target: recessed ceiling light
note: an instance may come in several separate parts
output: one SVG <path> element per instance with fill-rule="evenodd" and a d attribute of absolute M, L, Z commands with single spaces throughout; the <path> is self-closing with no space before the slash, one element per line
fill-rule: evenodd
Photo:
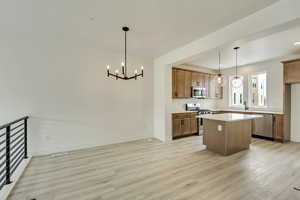
<path fill-rule="evenodd" d="M 300 45 L 300 41 L 296 42 L 293 44 L 296 46 Z"/>

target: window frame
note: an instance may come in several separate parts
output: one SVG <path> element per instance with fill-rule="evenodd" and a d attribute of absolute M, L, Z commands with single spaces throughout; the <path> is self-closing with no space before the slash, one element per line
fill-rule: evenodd
<path fill-rule="evenodd" d="M 268 108 L 268 84 L 269 86 L 268 81 L 268 75 L 267 71 L 262 71 L 258 72 L 252 73 L 248 75 L 248 104 L 249 108 Z M 266 74 L 266 102 L 264 106 L 260 106 L 258 105 L 256 106 L 252 104 L 252 100 L 251 89 L 252 89 L 251 85 L 252 80 L 252 76 L 257 76 L 261 74 Z"/>
<path fill-rule="evenodd" d="M 244 106 L 243 104 L 245 100 L 245 93 L 244 88 L 245 84 L 244 83 L 244 79 L 245 79 L 243 75 L 238 75 L 238 77 L 242 79 L 242 89 L 243 87 L 242 96 L 243 94 L 242 99 L 243 97 L 242 102 L 242 104 L 240 105 L 233 105 L 232 100 L 232 81 L 236 76 L 237 75 L 232 75 L 230 76 L 229 77 L 229 81 L 228 79 L 229 85 L 229 107 L 232 108 L 243 108 Z"/>

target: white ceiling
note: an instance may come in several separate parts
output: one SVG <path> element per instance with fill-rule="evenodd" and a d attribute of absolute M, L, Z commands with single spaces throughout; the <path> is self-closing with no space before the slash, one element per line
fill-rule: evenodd
<path fill-rule="evenodd" d="M 235 66 L 235 53 L 233 49 L 236 45 L 241 47 L 238 53 L 238 64 L 243 65 L 260 62 L 273 59 L 296 55 L 300 55 L 300 45 L 295 47 L 294 43 L 300 40 L 300 27 L 294 27 L 294 28 L 280 32 L 264 37 L 244 43 L 240 44 L 232 44 L 221 47 L 204 53 L 200 55 L 196 58 L 187 63 L 215 69 L 218 69 L 218 52 L 220 49 L 221 55 L 221 68 L 229 68 Z"/>
<path fill-rule="evenodd" d="M 1 3 L 0 12 L 0 20 L 1 28 L 0 43 L 15 43 L 27 41 L 29 45 L 33 45 L 40 49 L 47 48 L 47 45 L 67 46 L 71 49 L 81 47 L 93 49 L 97 51 L 104 48 L 107 53 L 119 53 L 123 52 L 123 36 L 121 30 L 121 25 L 128 25 L 134 30 L 129 33 L 128 40 L 129 54 L 153 57 L 159 56 L 171 50 L 217 30 L 257 11 L 270 5 L 279 0 L 253 0 L 249 1 L 233 0 L 150 0 L 74 0 L 70 1 L 64 0 L 39 1 L 35 0 L 28 0 L 24 1 L 14 0 L 6 0 Z M 205 64 L 211 64 L 210 60 L 205 62 Z"/>

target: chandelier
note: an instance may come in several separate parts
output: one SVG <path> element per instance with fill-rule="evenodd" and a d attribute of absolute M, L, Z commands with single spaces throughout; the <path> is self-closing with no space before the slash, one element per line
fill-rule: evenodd
<path fill-rule="evenodd" d="M 143 66 L 141 66 L 141 70 L 139 73 L 137 69 L 134 71 L 134 75 L 130 76 L 128 76 L 127 71 L 127 33 L 130 29 L 127 27 L 122 27 L 123 32 L 124 30 L 125 40 L 125 60 L 121 64 L 122 69 L 121 74 L 118 69 L 114 71 L 116 72 L 115 73 L 111 73 L 110 71 L 110 67 L 111 66 L 107 65 L 107 75 L 108 77 L 112 77 L 116 79 L 117 81 L 118 79 L 127 80 L 133 79 L 137 80 L 137 78 L 141 76 L 142 77 L 144 76 L 144 72 L 142 71 L 144 70 Z"/>

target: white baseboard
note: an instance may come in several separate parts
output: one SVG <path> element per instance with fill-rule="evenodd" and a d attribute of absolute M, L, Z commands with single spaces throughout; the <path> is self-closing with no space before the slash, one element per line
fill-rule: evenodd
<path fill-rule="evenodd" d="M 16 170 L 11 178 L 12 183 L 8 185 L 5 185 L 0 191 L 0 199 L 2 200 L 6 200 L 13 189 L 24 172 L 26 168 L 30 162 L 32 157 L 30 157 L 27 159 L 22 161 L 18 168 Z"/>

